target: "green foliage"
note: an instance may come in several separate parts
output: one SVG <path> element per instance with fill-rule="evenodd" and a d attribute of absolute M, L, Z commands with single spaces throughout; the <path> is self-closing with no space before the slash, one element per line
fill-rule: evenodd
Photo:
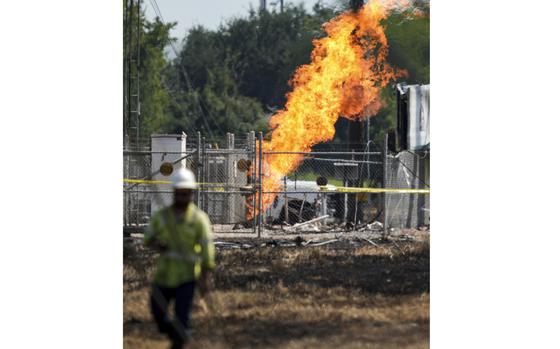
<path fill-rule="evenodd" d="M 385 22 L 389 48 L 388 61 L 392 66 L 407 70 L 409 76 L 399 79 L 410 84 L 430 84 L 430 56 L 429 29 L 430 24 L 428 15 L 429 5 L 427 1 L 416 1 L 416 7 L 426 14 L 421 16 L 415 15 L 410 11 L 392 14 Z M 396 127 L 396 91 L 392 85 L 384 89 L 382 95 L 386 105 L 371 121 L 369 131 L 372 139 L 380 145 L 383 140 L 384 134 L 390 129 Z"/>
<path fill-rule="evenodd" d="M 331 16 L 318 6 L 316 16 L 306 13 L 302 5 L 296 7 L 288 5 L 283 13 L 250 11 L 248 18 L 232 18 L 215 31 L 210 31 L 201 27 L 191 29 L 184 41 L 184 47 L 175 65 L 183 65 L 190 73 L 194 88 L 201 88 L 206 84 L 210 71 L 218 69 L 226 70 L 236 82 L 236 86 L 240 94 L 257 99 L 264 106 L 282 106 L 285 101 L 285 95 L 289 88 L 288 83 L 295 69 L 302 64 L 309 63 L 312 47 L 312 40 L 322 34 L 321 24 Z"/>
<path fill-rule="evenodd" d="M 166 77 L 174 97 L 168 112 L 173 117 L 172 130 L 200 130 L 208 134 L 220 135 L 226 132 L 246 132 L 252 130 L 268 131 L 267 115 L 285 104 L 285 95 L 290 88 L 288 83 L 297 67 L 310 61 L 310 54 L 313 47 L 312 40 L 323 34 L 321 25 L 331 17 L 333 12 L 317 4 L 313 14 L 307 13 L 302 5 L 296 6 L 287 5 L 283 13 L 251 10 L 247 18 L 232 18 L 213 31 L 204 28 L 200 26 L 192 28 L 184 39 L 182 51 L 169 65 Z"/>
<path fill-rule="evenodd" d="M 144 31 L 141 38 L 140 57 L 140 82 L 142 121 L 140 128 L 143 136 L 148 136 L 153 133 L 165 130 L 166 126 L 170 121 L 170 116 L 167 112 L 171 101 L 162 79 L 162 75 L 166 67 L 167 63 L 164 53 L 164 49 L 170 39 L 169 32 L 175 24 L 164 24 L 158 19 L 154 22 L 149 22 L 145 21 L 143 27 Z"/>
<path fill-rule="evenodd" d="M 125 61 L 125 74 L 127 65 L 130 68 L 131 109 L 136 109 L 134 94 L 139 93 L 140 105 L 140 138 L 144 139 L 151 134 L 165 129 L 170 120 L 170 116 L 167 110 L 170 105 L 170 96 L 166 89 L 162 76 L 168 63 L 165 57 L 164 49 L 172 39 L 170 37 L 170 30 L 176 25 L 175 23 L 165 24 L 158 19 L 152 22 L 147 20 L 144 13 L 138 11 L 138 6 L 136 2 L 129 14 L 130 18 L 126 21 L 127 7 L 127 1 L 123 1 L 125 17 L 123 23 L 123 52 L 125 60 L 130 59 L 129 64 Z M 136 73 L 139 77 L 139 91 L 136 91 Z M 129 82 L 125 79 L 125 85 Z"/>
<path fill-rule="evenodd" d="M 369 130 L 371 139 L 378 144 L 382 144 L 384 137 L 385 133 L 390 129 L 396 127 L 396 91 L 391 87 L 389 87 L 382 90 L 382 97 L 385 102 L 386 106 L 379 111 L 370 121 L 370 128 Z"/>
<path fill-rule="evenodd" d="M 227 48 L 223 46 L 221 38 L 214 32 L 208 31 L 201 27 L 196 27 L 190 31 L 180 55 L 169 65 L 167 78 L 173 92 L 174 102 L 170 109 L 170 113 L 174 119 L 171 131 L 175 132 L 187 130 L 192 131 L 199 130 L 204 133 L 215 138 L 228 132 L 240 133 L 254 130 L 259 127 L 266 131 L 266 122 L 261 104 L 257 100 L 239 93 L 238 80 L 224 60 L 231 60 L 224 52 Z"/>
<path fill-rule="evenodd" d="M 423 17 L 412 16 L 408 13 L 403 13 L 399 14 L 394 14 L 387 19 L 386 24 L 386 34 L 388 38 L 389 46 L 389 55 L 388 59 L 390 63 L 397 67 L 404 68 L 408 71 L 409 75 L 406 80 L 410 84 L 422 83 L 423 84 L 428 84 L 430 80 L 429 69 L 430 49 L 429 42 L 430 35 L 429 30 L 430 25 L 429 18 Z"/>
<path fill-rule="evenodd" d="M 312 40 L 321 34 L 321 22 L 319 18 L 306 13 L 302 5 L 296 7 L 287 6 L 284 12 L 251 12 L 247 19 L 240 18 L 231 20 L 217 31 L 221 35 L 229 60 L 224 60 L 235 73 L 239 81 L 239 90 L 242 94 L 256 98 L 265 106 L 276 106 L 281 107 L 285 102 L 285 95 L 289 89 L 288 82 L 297 67 L 310 62 L 310 54 L 313 47 Z"/>
<path fill-rule="evenodd" d="M 145 136 L 155 132 L 199 131 L 217 138 L 227 132 L 268 131 L 267 119 L 275 110 L 284 107 L 286 93 L 291 89 L 289 82 L 297 66 L 309 63 L 314 40 L 325 35 L 321 26 L 346 6 L 347 1 L 339 1 L 337 9 L 327 7 L 318 2 L 311 13 L 307 12 L 302 5 L 287 5 L 282 13 L 250 10 L 247 17 L 229 19 L 216 30 L 210 30 L 200 26 L 192 28 L 182 40 L 182 46 L 177 57 L 170 61 L 165 58 L 164 50 L 170 40 L 169 33 L 174 24 L 164 24 L 157 20 L 151 22 L 142 17 L 141 68 L 142 132 Z M 385 22 L 389 46 L 389 64 L 409 71 L 409 76 L 402 80 L 411 83 L 429 83 L 429 16 L 416 16 L 408 12 L 390 16 Z M 370 135 L 379 142 L 387 130 L 395 125 L 396 110 L 394 89 L 388 87 L 382 92 L 387 105 L 371 120 Z M 337 122 L 337 138 L 345 139 L 346 121 Z M 417 0 L 418 5 L 426 14 L 429 10 L 428 2 Z"/>
<path fill-rule="evenodd" d="M 201 91 L 197 89 L 184 91 L 179 89 L 174 95 L 174 100 L 170 108 L 170 114 L 174 116 L 172 122 L 168 127 L 168 132 L 193 131 L 200 131 L 215 138 L 228 132 L 240 133 L 250 130 L 266 129 L 266 121 L 263 117 L 263 112 L 260 104 L 254 99 L 237 94 L 235 83 L 225 71 L 218 70 L 214 71 L 210 70 L 206 78 L 207 80 Z"/>

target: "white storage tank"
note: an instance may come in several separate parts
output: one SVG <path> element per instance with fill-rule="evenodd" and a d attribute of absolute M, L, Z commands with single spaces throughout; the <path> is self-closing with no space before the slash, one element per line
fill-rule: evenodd
<path fill-rule="evenodd" d="M 186 133 L 180 134 L 155 134 L 151 136 L 151 153 L 152 151 L 151 167 L 152 173 L 158 173 L 152 177 L 152 180 L 161 181 L 170 181 L 172 173 L 167 176 L 158 172 L 160 168 L 161 164 L 165 162 L 173 163 L 179 159 L 184 158 L 187 154 L 186 144 L 187 138 Z M 157 192 L 152 195 L 151 206 L 151 210 L 152 214 L 159 209 L 172 203 L 173 194 L 172 188 L 170 184 L 155 184 L 151 187 Z M 183 159 L 173 165 L 173 172 L 180 167 L 185 167 L 187 163 L 187 159 Z"/>

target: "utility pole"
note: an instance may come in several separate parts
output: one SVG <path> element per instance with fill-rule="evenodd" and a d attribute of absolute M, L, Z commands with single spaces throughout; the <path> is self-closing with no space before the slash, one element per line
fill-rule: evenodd
<path fill-rule="evenodd" d="M 262 11 L 266 11 L 266 0 L 260 0 L 260 10 Z"/>
<path fill-rule="evenodd" d="M 123 130 L 124 134 L 123 140 L 126 148 L 136 148 L 139 146 L 140 130 L 140 106 L 139 71 L 141 22 L 140 18 L 141 14 L 141 0 L 126 0 L 125 19 L 125 28 L 126 36 L 124 42 L 124 102 L 123 118 L 124 126 Z"/>
<path fill-rule="evenodd" d="M 125 7 L 124 12 L 125 17 L 123 31 L 125 35 L 123 42 L 123 84 L 124 88 L 123 95 L 123 145 L 126 150 L 138 150 L 140 145 L 140 105 L 139 70 L 141 23 L 141 0 L 124 0 Z M 137 187 L 135 190 L 127 193 L 124 198 L 124 222 L 126 226 L 134 222 L 137 226 L 140 221 L 139 199 L 140 195 Z M 123 165 L 124 165 L 123 174 L 126 178 L 141 178 L 144 174 L 138 158 L 130 155 L 125 157 Z"/>

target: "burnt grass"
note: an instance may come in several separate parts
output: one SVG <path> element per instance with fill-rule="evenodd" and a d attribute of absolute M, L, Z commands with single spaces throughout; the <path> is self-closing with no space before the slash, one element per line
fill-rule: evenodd
<path fill-rule="evenodd" d="M 218 249 L 213 292 L 203 301 L 197 296 L 193 313 L 193 341 L 190 348 L 429 348 L 429 241 L 409 242 L 379 242 L 377 246 L 345 243 L 315 247 L 263 247 L 247 249 Z M 164 336 L 160 335 L 151 319 L 148 308 L 148 298 L 155 254 L 139 247 L 127 247 L 124 254 L 124 348 L 168 348 L 169 344 Z"/>

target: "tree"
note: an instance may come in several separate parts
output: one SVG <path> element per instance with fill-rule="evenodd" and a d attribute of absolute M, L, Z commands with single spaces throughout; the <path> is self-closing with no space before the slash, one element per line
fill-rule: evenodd
<path fill-rule="evenodd" d="M 296 6 L 287 5 L 284 12 L 250 11 L 248 18 L 232 18 L 214 31 L 199 26 L 190 30 L 183 41 L 183 47 L 179 55 L 170 65 L 166 76 L 175 99 L 170 109 L 174 120 L 173 129 L 209 129 L 205 133 L 245 132 L 250 130 L 267 131 L 267 116 L 285 104 L 285 95 L 290 88 L 288 83 L 295 69 L 299 66 L 309 62 L 313 39 L 322 35 L 321 24 L 333 14 L 316 4 L 314 14 L 307 14 L 302 5 Z"/>
<path fill-rule="evenodd" d="M 406 69 L 409 74 L 406 81 L 410 84 L 428 84 L 430 80 L 429 67 L 430 54 L 429 37 L 429 28 L 430 24 L 429 17 L 413 15 L 410 10 L 406 12 L 393 14 L 386 20 L 386 33 L 389 43 L 389 54 L 388 58 L 389 62 L 395 66 Z"/>
<path fill-rule="evenodd" d="M 309 14 L 302 5 L 287 5 L 283 12 L 250 10 L 247 17 L 231 18 L 214 31 L 200 26 L 192 28 L 182 40 L 182 47 L 177 57 L 169 62 L 165 60 L 164 49 L 171 39 L 168 32 L 175 24 L 165 24 L 157 19 L 151 23 L 142 17 L 143 29 L 141 64 L 142 129 L 144 134 L 159 132 L 201 131 L 216 138 L 228 132 L 268 131 L 267 119 L 275 110 L 283 107 L 286 101 L 286 93 L 291 89 L 289 82 L 298 66 L 309 63 L 314 39 L 325 36 L 322 25 L 348 6 L 350 2 L 341 0 L 338 7 L 333 9 L 318 2 Z M 429 2 L 420 0 L 415 0 L 416 6 L 422 11 L 420 16 L 417 10 L 391 14 L 385 21 L 389 50 L 388 62 L 393 66 L 407 70 L 410 74 L 404 81 L 411 83 L 429 83 Z M 395 126 L 395 90 L 388 86 L 382 93 L 387 105 L 372 119 L 370 133 L 378 142 L 388 129 Z M 346 124 L 342 121 L 336 126 L 341 132 Z"/>
<path fill-rule="evenodd" d="M 167 65 L 167 61 L 163 49 L 173 40 L 170 36 L 170 31 L 176 23 L 164 24 L 158 17 L 153 21 L 148 21 L 143 12 L 138 9 L 142 7 L 142 1 L 132 2 L 132 9 L 128 0 L 123 1 L 125 15 L 123 32 L 124 36 L 125 80 L 134 78 L 137 72 L 139 79 L 139 85 L 140 115 L 139 120 L 140 140 L 145 139 L 153 133 L 163 130 L 170 121 L 168 110 L 170 103 L 170 97 L 162 77 Z M 136 109 L 132 95 L 136 94 L 135 85 L 136 81 L 131 81 L 131 95 L 125 96 L 133 106 L 132 109 Z M 133 59 L 127 63 L 126 59 Z M 124 117 L 129 116 L 125 113 Z"/>
<path fill-rule="evenodd" d="M 170 113 L 174 120 L 172 124 L 173 131 L 184 130 L 200 130 L 214 139 L 228 132 L 246 132 L 259 127 L 266 131 L 266 122 L 262 108 L 259 102 L 253 98 L 240 94 L 238 90 L 238 82 L 230 67 L 231 58 L 228 54 L 228 48 L 223 45 L 223 40 L 218 33 L 207 30 L 201 27 L 195 27 L 189 31 L 179 56 L 169 65 L 166 76 L 170 86 L 174 100 L 170 109 Z"/>
<path fill-rule="evenodd" d="M 154 22 L 144 21 L 144 31 L 141 38 L 140 57 L 140 88 L 142 117 L 141 120 L 141 132 L 143 136 L 148 136 L 156 132 L 160 132 L 166 130 L 167 126 L 171 121 L 168 111 L 171 102 L 171 98 L 166 88 L 163 78 L 167 63 L 164 52 L 165 47 L 170 41 L 170 31 L 175 25 L 175 23 L 167 24 L 162 23 L 158 17 Z"/>
<path fill-rule="evenodd" d="M 288 5 L 283 12 L 251 11 L 248 18 L 239 18 L 231 20 L 219 29 L 219 34 L 223 39 L 224 46 L 231 52 L 229 64 L 239 82 L 239 90 L 242 94 L 256 98 L 265 106 L 271 108 L 282 107 L 286 101 L 285 96 L 290 87 L 288 83 L 297 67 L 310 62 L 310 54 L 313 48 L 312 40 L 324 34 L 321 27 L 323 21 L 333 16 L 325 9 L 316 5 L 314 14 L 308 14 L 301 3 L 299 6 Z"/>

